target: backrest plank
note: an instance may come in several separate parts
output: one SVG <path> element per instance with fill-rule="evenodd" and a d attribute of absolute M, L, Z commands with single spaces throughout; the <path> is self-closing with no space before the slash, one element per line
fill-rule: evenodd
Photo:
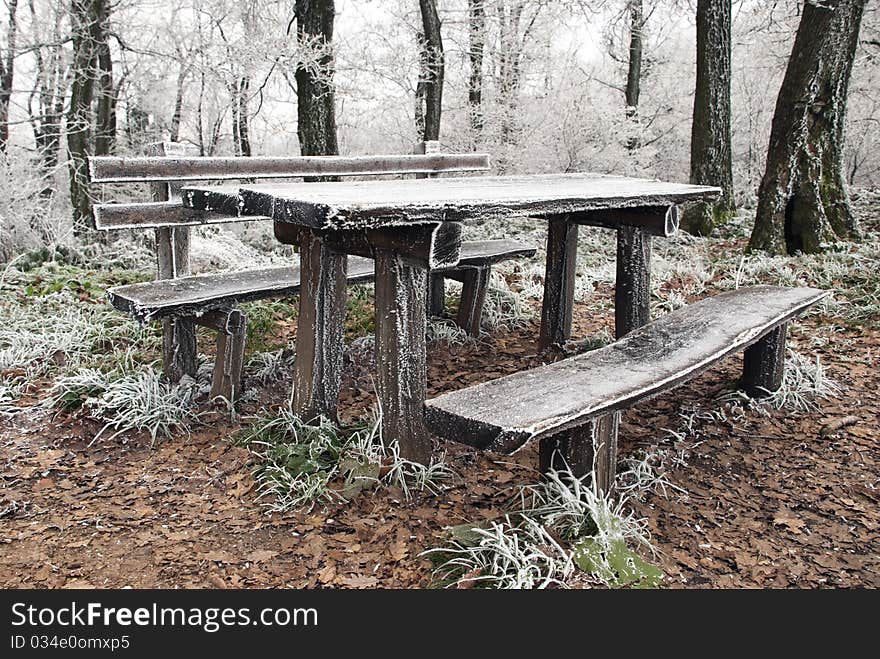
<path fill-rule="evenodd" d="M 183 207 L 178 200 L 165 202 L 150 202 L 115 204 L 95 204 L 94 209 L 96 228 L 100 230 L 131 229 L 145 229 L 169 226 L 177 226 L 181 227 L 246 221 L 267 220 L 272 218 L 257 216 L 242 216 L 210 211 L 201 211 Z"/>
<path fill-rule="evenodd" d="M 125 158 L 100 156 L 89 158 L 89 169 L 92 183 L 107 183 L 175 181 L 225 180 L 244 178 L 274 178 L 316 176 L 341 176 L 399 174 L 428 174 L 454 172 L 484 171 L 489 169 L 489 154 L 445 154 L 435 153 L 423 155 L 269 157 L 190 157 L 162 156 Z"/>

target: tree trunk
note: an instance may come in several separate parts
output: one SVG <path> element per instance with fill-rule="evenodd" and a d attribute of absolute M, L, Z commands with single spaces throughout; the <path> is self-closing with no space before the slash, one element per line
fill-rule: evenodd
<path fill-rule="evenodd" d="M 630 16 L 630 40 L 626 88 L 625 95 L 627 116 L 633 118 L 637 117 L 640 92 L 640 82 L 642 70 L 643 36 L 644 21 L 643 14 L 643 0 L 630 0 L 629 12 Z"/>
<path fill-rule="evenodd" d="M 485 0 L 469 0 L 469 50 L 468 55 L 470 68 L 468 83 L 468 103 L 470 120 L 475 142 L 479 141 L 484 125 L 484 119 L 482 105 L 483 67 L 486 25 L 485 10 Z"/>
<path fill-rule="evenodd" d="M 731 107 L 730 98 L 731 76 L 731 0 L 698 0 L 696 17 L 697 31 L 697 67 L 691 142 L 691 160 L 690 183 L 722 187 L 722 196 L 715 202 L 696 203 L 687 208 L 682 218 L 683 228 L 691 233 L 705 236 L 735 213 L 731 155 Z"/>
<path fill-rule="evenodd" d="M 300 43 L 315 49 L 314 62 L 298 66 L 295 75 L 297 85 L 298 117 L 298 135 L 302 155 L 338 155 L 338 148 L 333 80 L 334 62 L 332 43 L 335 13 L 334 0 L 296 0 L 295 11 L 297 22 L 297 37 Z"/>
<path fill-rule="evenodd" d="M 17 30 L 17 21 L 16 16 L 18 0 L 9 0 L 8 7 L 7 49 L 0 62 L 0 153 L 6 153 L 9 131 L 9 109 L 14 79 L 14 66 Z"/>
<path fill-rule="evenodd" d="M 104 8 L 104 0 L 71 0 L 70 9 L 73 49 L 73 79 L 67 119 L 67 141 L 69 160 L 70 190 L 73 213 L 74 235 L 83 236 L 92 224 L 92 205 L 89 191 L 86 159 L 90 152 L 91 134 L 91 106 L 94 95 L 96 62 L 101 35 L 100 22 L 107 15 Z"/>
<path fill-rule="evenodd" d="M 440 125 L 442 109 L 442 95 L 444 79 L 444 54 L 441 33 L 441 25 L 436 6 L 436 0 L 419 0 L 422 21 L 423 35 L 420 45 L 422 49 L 424 66 L 422 77 L 424 84 L 424 108 L 422 130 L 419 136 L 419 141 L 439 141 Z M 417 125 L 419 113 L 417 113 Z"/>
<path fill-rule="evenodd" d="M 109 43 L 109 3 L 101 3 L 102 14 L 98 23 L 99 39 L 96 45 L 98 70 L 98 80 L 97 105 L 95 135 L 95 155 L 103 156 L 112 154 L 114 148 L 116 132 L 116 91 L 113 81 L 112 61 Z"/>
<path fill-rule="evenodd" d="M 238 80 L 237 103 L 237 125 L 235 131 L 237 138 L 237 155 L 244 156 L 252 156 L 249 135 L 249 115 L 247 105 L 247 98 L 250 88 L 250 78 L 247 76 L 243 76 Z"/>
<path fill-rule="evenodd" d="M 185 83 L 188 73 L 188 65 L 181 63 L 177 79 L 175 101 L 173 113 L 170 125 L 169 138 L 171 142 L 178 142 L 180 134 L 180 126 L 182 118 L 182 113 L 183 99 L 185 88 Z"/>
<path fill-rule="evenodd" d="M 821 251 L 826 244 L 842 239 L 857 238 L 860 232 L 849 203 L 843 166 L 844 129 L 848 86 L 866 0 L 812 0 L 805 3 L 795 41 L 777 101 L 773 119 L 765 171 L 760 187 L 755 223 L 749 244 L 749 250 L 761 250 L 776 254 L 813 253 Z"/>

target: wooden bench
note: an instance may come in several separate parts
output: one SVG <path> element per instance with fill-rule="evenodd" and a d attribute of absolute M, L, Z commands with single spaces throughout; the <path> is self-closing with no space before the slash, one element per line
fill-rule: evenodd
<path fill-rule="evenodd" d="M 219 333 L 211 394 L 233 400 L 238 392 L 243 360 L 247 318 L 236 306 L 242 302 L 297 294 L 300 288 L 299 266 L 262 268 L 237 272 L 191 275 L 189 263 L 190 226 L 272 219 L 267 216 L 242 216 L 241 208 L 233 207 L 201 211 L 186 208 L 180 201 L 180 184 L 191 181 L 336 176 L 408 175 L 432 176 L 436 174 L 488 170 L 488 157 L 484 154 L 441 154 L 434 143 L 427 143 L 423 154 L 355 157 L 217 158 L 195 157 L 180 143 L 151 144 L 151 157 L 93 157 L 89 159 L 90 181 L 95 184 L 150 182 L 152 202 L 94 205 L 96 227 L 100 230 L 131 229 L 153 229 L 156 233 L 158 272 L 156 281 L 111 288 L 108 293 L 112 305 L 142 321 L 162 320 L 164 327 L 163 355 L 165 375 L 174 382 L 185 374 L 194 375 L 197 367 L 195 325 L 207 326 Z M 428 299 L 429 310 L 441 316 L 444 303 L 443 278 L 447 277 L 463 281 L 462 298 L 456 322 L 473 336 L 479 332 L 481 313 L 492 265 L 521 256 L 532 256 L 536 249 L 510 240 L 464 242 L 461 259 L 456 265 L 431 274 L 433 296 Z M 347 268 L 349 283 L 372 281 L 374 274 L 373 259 L 352 257 Z"/>
<path fill-rule="evenodd" d="M 540 464 L 542 471 L 565 465 L 580 476 L 594 469 L 597 486 L 609 493 L 616 473 L 617 435 L 620 411 L 636 403 L 673 388 L 700 374 L 730 353 L 745 350 L 742 385 L 750 395 L 760 396 L 776 390 L 782 385 L 787 322 L 830 293 L 816 289 L 761 286 L 731 291 L 684 307 L 635 330 L 613 344 L 591 352 L 442 395 L 425 402 L 427 427 L 437 435 L 484 449 L 511 454 L 533 440 L 540 440 Z"/>

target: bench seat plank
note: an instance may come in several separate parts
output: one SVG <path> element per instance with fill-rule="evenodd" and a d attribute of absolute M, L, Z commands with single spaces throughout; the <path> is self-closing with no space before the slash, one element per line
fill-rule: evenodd
<path fill-rule="evenodd" d="M 129 313 L 142 322 L 169 316 L 183 316 L 198 315 L 206 311 L 232 306 L 237 303 L 297 294 L 300 286 L 300 271 L 298 263 L 293 265 L 222 273 L 214 273 L 125 285 L 111 288 L 108 293 L 112 305 L 122 311 Z M 463 244 L 461 260 L 455 268 L 482 268 L 507 259 L 535 254 L 535 248 L 510 240 L 469 241 Z M 372 259 L 350 256 L 348 260 L 348 283 L 363 283 L 374 279 L 374 263 Z"/>
<path fill-rule="evenodd" d="M 482 448 L 509 453 L 517 450 L 531 440 L 550 436 L 674 387 L 697 375 L 728 354 L 744 349 L 778 326 L 797 315 L 830 293 L 816 289 L 758 286 L 735 290 L 686 306 L 632 332 L 622 339 L 602 349 L 442 395 L 426 402 L 426 420 L 430 429 L 440 436 Z"/>

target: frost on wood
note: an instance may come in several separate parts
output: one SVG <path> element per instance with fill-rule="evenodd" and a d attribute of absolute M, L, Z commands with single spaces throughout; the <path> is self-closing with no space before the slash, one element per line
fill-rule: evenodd
<path fill-rule="evenodd" d="M 697 375 L 728 354 L 746 348 L 780 325 L 825 297 L 829 292 L 808 288 L 791 289 L 769 286 L 760 286 L 728 292 L 685 307 L 630 333 L 612 345 L 549 365 L 540 367 L 439 396 L 426 402 L 426 417 L 432 431 L 447 438 L 502 452 L 514 452 L 532 439 L 550 436 L 669 389 Z"/>
<path fill-rule="evenodd" d="M 402 457 L 425 464 L 430 460 L 431 445 L 424 423 L 424 402 L 426 395 L 426 347 L 425 343 L 426 323 L 425 306 L 427 279 L 425 270 L 408 265 L 396 254 L 383 250 L 376 250 L 376 359 L 379 369 L 377 386 L 383 422 L 383 442 L 399 441 Z"/>
<path fill-rule="evenodd" d="M 220 192 L 208 186 L 193 186 L 185 189 L 184 204 L 204 211 L 206 202 L 215 210 L 239 204 L 239 195 L 244 208 L 262 214 L 269 214 L 277 221 L 294 223 L 321 229 L 337 230 L 399 225 L 416 222 L 459 221 L 475 217 L 491 219 L 528 215 L 551 216 L 611 208 L 667 207 L 673 204 L 716 197 L 721 191 L 717 188 L 596 174 L 554 174 L 556 175 L 370 181 L 331 183 L 242 185 L 234 199 L 218 200 L 232 186 L 227 186 Z"/>

